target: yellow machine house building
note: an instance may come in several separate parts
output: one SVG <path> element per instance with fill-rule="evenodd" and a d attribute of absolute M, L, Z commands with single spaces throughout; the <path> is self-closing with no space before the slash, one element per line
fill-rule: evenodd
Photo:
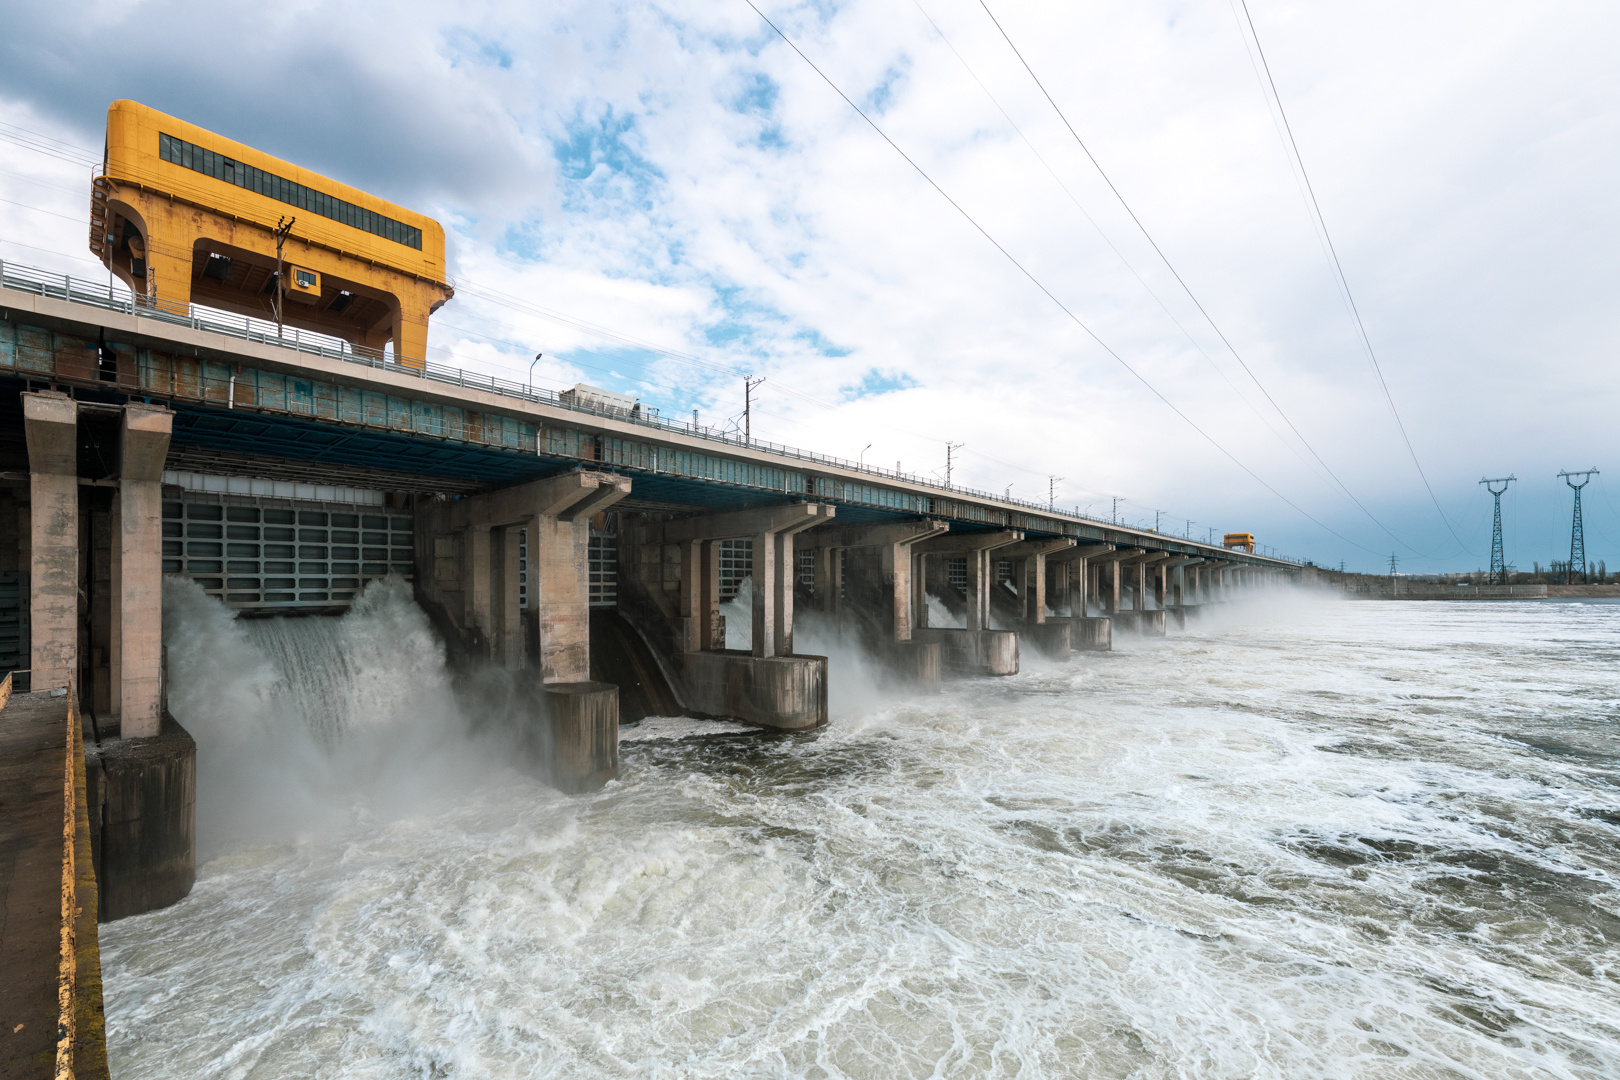
<path fill-rule="evenodd" d="M 279 316 L 285 325 L 325 333 L 376 351 L 391 343 L 396 361 L 419 369 L 425 362 L 429 315 L 454 295 L 446 280 L 444 233 L 437 221 L 132 101 L 114 101 L 108 113 L 104 174 L 95 183 L 89 248 L 145 302 L 184 313 L 191 302 L 266 320 L 276 318 L 276 227 L 284 218 L 293 221 L 283 245 Z"/>

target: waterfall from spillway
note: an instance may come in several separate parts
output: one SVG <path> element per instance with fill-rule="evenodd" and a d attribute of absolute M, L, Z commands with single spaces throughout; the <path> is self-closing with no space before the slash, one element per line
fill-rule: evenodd
<path fill-rule="evenodd" d="M 413 601 L 409 584 L 396 577 L 371 584 L 345 615 L 241 619 L 186 578 L 165 579 L 165 640 L 170 711 L 198 742 L 198 824 L 202 848 L 217 848 L 233 841 L 299 836 L 335 815 L 353 816 L 466 786 L 496 755 L 470 738 L 464 712 L 453 694 L 442 646 L 424 612 Z"/>
<path fill-rule="evenodd" d="M 370 587 L 342 617 L 275 618 L 247 620 L 248 635 L 281 674 L 274 692 L 286 714 L 299 717 L 317 738 L 334 747 L 355 730 L 408 722 L 410 715 L 436 703 L 448 712 L 454 711 L 442 649 L 423 612 L 414 604 L 408 583 L 392 577 Z"/>

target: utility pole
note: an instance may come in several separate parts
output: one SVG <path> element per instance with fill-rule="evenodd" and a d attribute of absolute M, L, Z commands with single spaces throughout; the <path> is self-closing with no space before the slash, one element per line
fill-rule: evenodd
<path fill-rule="evenodd" d="M 1515 476 L 1505 478 L 1483 479 L 1479 483 L 1484 485 L 1494 498 L 1494 510 L 1490 576 L 1489 583 L 1497 585 L 1507 585 L 1500 506 L 1501 495 L 1505 492 L 1509 483 L 1517 481 Z"/>
<path fill-rule="evenodd" d="M 1584 547 L 1584 536 L 1581 503 L 1581 489 L 1589 483 L 1591 477 L 1599 474 L 1596 467 L 1588 470 L 1576 472 L 1562 471 L 1558 474 L 1574 492 L 1574 499 L 1570 561 L 1566 573 L 1565 584 L 1573 584 L 1573 575 L 1578 571 L 1584 583 L 1587 577 Z M 1580 477 L 1580 484 L 1575 482 L 1576 477 Z"/>
<path fill-rule="evenodd" d="M 1055 483 L 1065 478 L 1057 477 L 1049 475 L 1049 511 L 1055 511 Z"/>
<path fill-rule="evenodd" d="M 755 379 L 750 375 L 745 375 L 745 443 L 751 444 L 751 396 L 752 390 L 766 381 L 765 376 Z"/>
<path fill-rule="evenodd" d="M 1191 519 L 1186 519 L 1186 526 L 1184 534 L 1185 538 L 1190 540 L 1191 536 L 1191 527 L 1195 522 Z"/>
<path fill-rule="evenodd" d="M 1156 509 L 1155 514 L 1155 526 L 1154 531 L 1157 533 L 1161 531 L 1161 527 L 1162 511 Z"/>
<path fill-rule="evenodd" d="M 278 219 L 278 224 L 273 233 L 276 245 L 276 258 L 275 289 L 273 295 L 278 337 L 282 337 L 283 271 L 283 245 L 297 219 L 283 216 Z"/>
<path fill-rule="evenodd" d="M 945 478 L 945 486 L 950 488 L 952 473 L 952 457 L 954 450 L 962 448 L 965 444 L 961 442 L 957 442 L 953 443 L 948 441 L 946 445 L 947 455 Z"/>
<path fill-rule="evenodd" d="M 1113 507 L 1111 519 L 1112 523 L 1118 525 L 1118 505 L 1121 500 L 1118 496 L 1113 497 Z"/>

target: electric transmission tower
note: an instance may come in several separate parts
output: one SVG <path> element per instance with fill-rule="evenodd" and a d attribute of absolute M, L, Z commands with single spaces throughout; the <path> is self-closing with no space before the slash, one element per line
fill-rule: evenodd
<path fill-rule="evenodd" d="M 1572 584 L 1576 573 L 1580 573 L 1583 583 L 1586 579 L 1586 565 L 1584 547 L 1584 537 L 1581 504 L 1581 490 L 1599 470 L 1594 468 L 1576 472 L 1562 471 L 1558 474 L 1574 492 L 1574 499 L 1570 561 L 1566 573 L 1566 584 Z M 1576 478 L 1580 478 L 1580 482 L 1576 484 Z"/>
<path fill-rule="evenodd" d="M 1494 496 L 1494 513 L 1491 552 L 1490 583 L 1498 585 L 1507 584 L 1500 507 L 1500 499 L 1509 483 L 1517 481 L 1515 476 L 1505 478 L 1483 479 L 1479 482 Z M 1500 489 L 1496 488 L 1497 483 L 1501 485 Z"/>

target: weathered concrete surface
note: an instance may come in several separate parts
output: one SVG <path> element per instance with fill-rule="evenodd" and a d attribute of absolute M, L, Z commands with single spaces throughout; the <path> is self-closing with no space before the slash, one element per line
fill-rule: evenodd
<path fill-rule="evenodd" d="M 196 835 L 195 823 L 196 746 L 191 736 L 170 716 L 164 715 L 160 733 L 155 737 L 106 739 L 86 747 L 88 794 L 91 817 L 100 825 L 94 846 L 97 877 L 101 883 L 100 920 L 109 921 L 172 905 L 189 894 L 195 879 Z"/>
<path fill-rule="evenodd" d="M 594 470 L 580 469 L 487 493 L 419 507 L 417 597 L 441 625 L 455 656 L 478 660 L 494 660 L 511 669 L 534 665 L 548 682 L 576 682 L 589 680 L 588 550 L 590 518 L 630 494 L 630 479 Z M 520 530 L 528 533 L 529 603 L 526 619 L 519 613 L 518 548 Z"/>
<path fill-rule="evenodd" d="M 77 479 L 77 404 L 63 394 L 51 391 L 22 393 L 25 433 L 29 459 L 31 512 L 30 623 L 31 688 L 38 690 L 66 687 L 77 664 L 79 580 L 79 495 Z"/>
<path fill-rule="evenodd" d="M 891 643 L 881 654 L 889 670 L 915 690 L 930 692 L 939 689 L 941 682 L 941 646 L 936 642 L 911 641 Z"/>
<path fill-rule="evenodd" d="M 1028 624 L 1019 631 L 1020 640 L 1026 641 L 1043 654 L 1052 659 L 1067 660 L 1071 653 L 1071 623 L 1054 617 L 1042 622 Z"/>
<path fill-rule="evenodd" d="M 162 667 L 161 480 L 174 417 L 168 409 L 140 404 L 124 406 L 120 439 L 119 487 L 115 516 L 117 523 L 112 564 L 113 591 L 117 594 L 118 625 L 113 632 L 112 707 L 125 738 L 150 738 L 160 735 L 162 724 Z"/>
<path fill-rule="evenodd" d="M 617 685 L 592 681 L 545 683 L 541 718 L 547 727 L 545 756 L 542 764 L 548 782 L 560 790 L 572 794 L 597 790 L 619 775 L 618 731 L 619 727 L 619 702 Z"/>
<path fill-rule="evenodd" d="M 955 674 L 1000 676 L 1016 674 L 1019 669 L 1019 634 L 1008 631 L 924 627 L 914 631 L 913 640 L 926 643 L 937 643 L 941 649 L 941 668 Z"/>
<path fill-rule="evenodd" d="M 72 1075 L 93 1080 L 107 1077 L 98 943 L 95 924 L 96 896 L 82 760 L 74 732 L 70 736 L 68 697 L 17 693 L 0 713 L 0 974 L 0 1077 L 47 1077 L 53 1074 L 58 1049 L 62 947 L 65 771 L 70 753 L 75 767 L 73 844 L 75 851 L 73 934 L 74 1009 Z"/>
<path fill-rule="evenodd" d="M 789 730 L 809 729 L 827 724 L 828 658 L 816 656 L 754 657 L 739 651 L 729 651 L 686 653 L 674 657 L 681 684 L 681 695 L 690 710 L 703 715 L 730 718 L 765 727 Z"/>
<path fill-rule="evenodd" d="M 1146 636 L 1165 636 L 1167 628 L 1166 611 L 1162 609 L 1144 611 L 1138 625 L 1138 632 Z"/>
<path fill-rule="evenodd" d="M 1112 625 L 1110 618 L 1096 617 L 1072 617 L 1071 621 L 1071 648 L 1077 651 L 1111 651 Z"/>

